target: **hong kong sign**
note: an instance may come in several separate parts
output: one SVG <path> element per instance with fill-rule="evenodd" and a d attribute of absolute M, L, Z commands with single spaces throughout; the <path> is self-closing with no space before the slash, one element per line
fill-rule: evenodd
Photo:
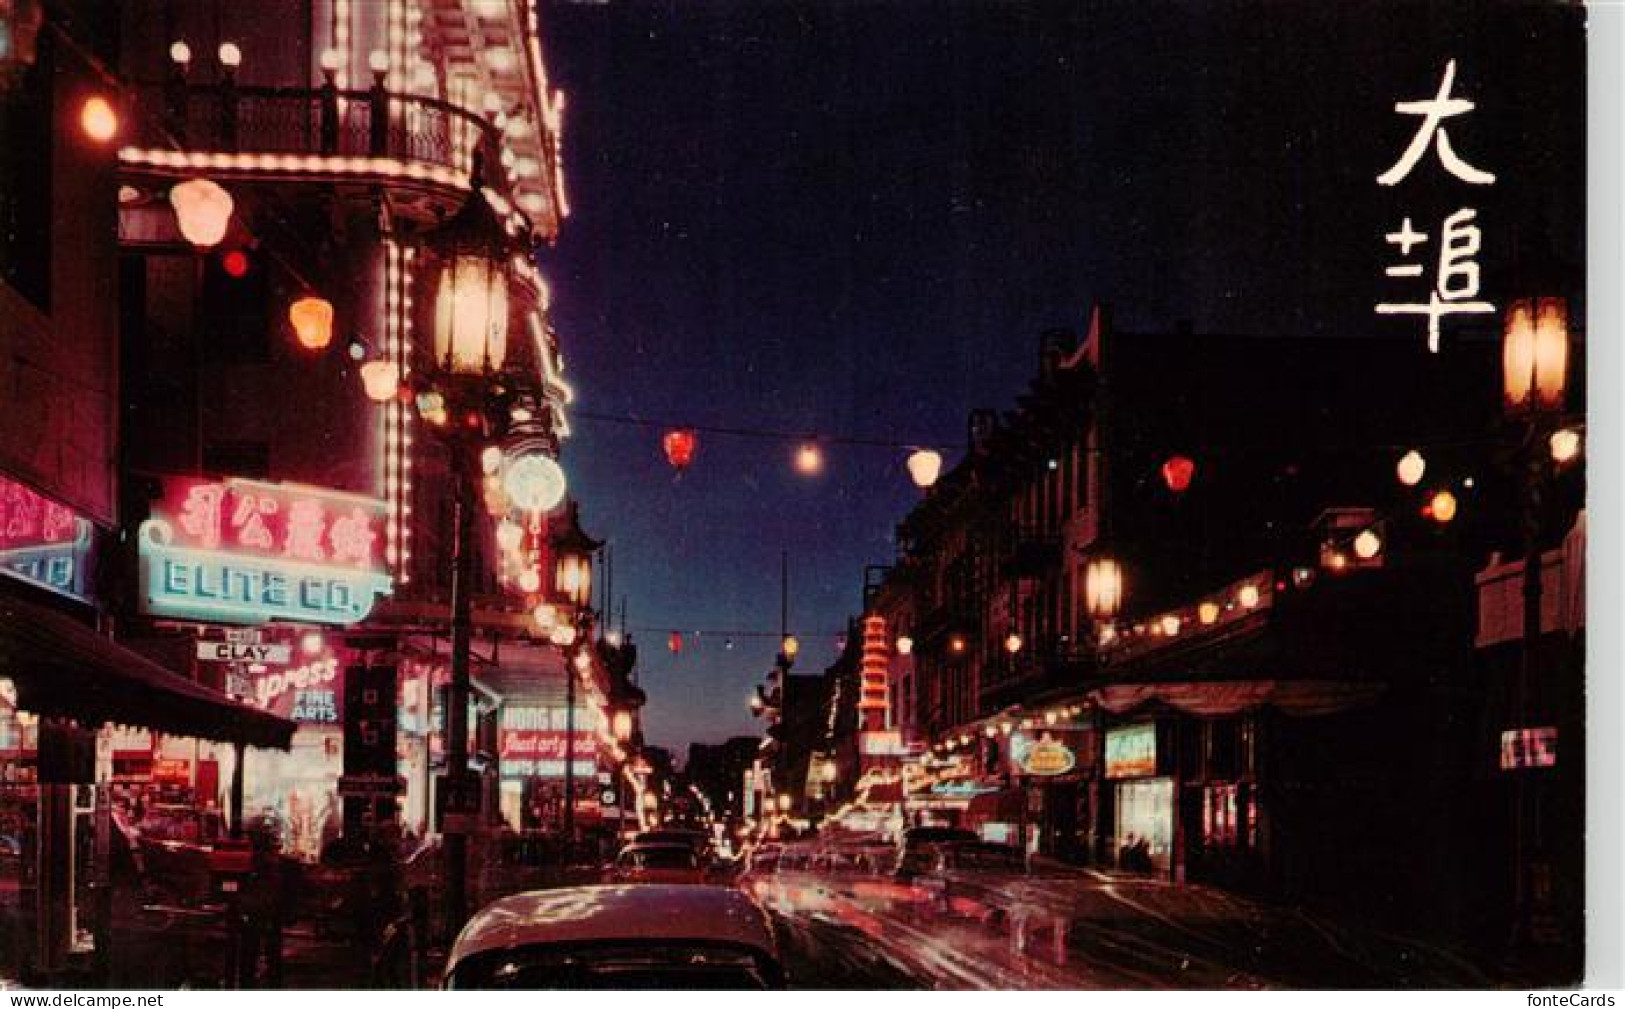
<path fill-rule="evenodd" d="M 77 598 L 85 598 L 86 562 L 92 538 L 91 523 L 70 509 L 40 495 L 23 485 L 0 476 L 0 572 L 22 579 Z"/>
<path fill-rule="evenodd" d="M 224 623 L 257 624 L 278 620 L 343 625 L 364 620 L 378 596 L 390 593 L 391 581 L 377 550 L 386 506 L 378 500 L 315 487 L 230 479 L 219 481 L 177 480 L 166 482 L 165 493 L 139 531 L 140 579 L 144 612 L 153 615 Z"/>

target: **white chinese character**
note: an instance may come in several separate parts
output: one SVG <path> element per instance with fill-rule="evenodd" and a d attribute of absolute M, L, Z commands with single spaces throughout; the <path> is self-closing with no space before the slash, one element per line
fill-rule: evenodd
<path fill-rule="evenodd" d="M 1439 320 L 1447 314 L 1494 312 L 1494 306 L 1488 302 L 1471 300 L 1479 294 L 1479 266 L 1473 259 L 1481 249 L 1481 230 L 1473 223 L 1477 210 L 1463 207 L 1444 220 L 1436 281 L 1427 303 L 1381 303 L 1374 310 L 1379 314 L 1421 314 L 1429 317 L 1428 344 L 1430 352 L 1437 353 L 1439 348 Z M 1407 217 L 1399 232 L 1387 234 L 1386 241 L 1401 246 L 1402 254 L 1408 254 L 1410 247 L 1427 241 L 1427 235 L 1413 231 Z M 1405 264 L 1387 268 L 1388 276 L 1422 276 L 1423 270 L 1420 264 Z"/>
<path fill-rule="evenodd" d="M 371 564 L 372 546 L 378 535 L 372 530 L 369 517 L 361 508 L 353 508 L 348 516 L 336 519 L 332 524 L 329 536 L 335 562 L 354 561 L 358 567 L 365 568 Z"/>
<path fill-rule="evenodd" d="M 298 499 L 290 506 L 284 553 L 287 556 L 310 561 L 321 561 L 324 557 L 322 541 L 326 526 L 324 509 L 318 501 L 307 499 Z"/>
<path fill-rule="evenodd" d="M 1450 60 L 1447 65 L 1438 93 L 1433 99 L 1395 103 L 1395 112 L 1424 117 L 1423 122 L 1399 160 L 1376 180 L 1381 184 L 1390 187 L 1406 178 L 1419 161 L 1431 141 L 1436 149 L 1442 164 L 1452 175 L 1469 184 L 1486 185 L 1495 182 L 1495 176 L 1469 165 L 1455 153 L 1442 123 L 1444 119 L 1472 110 L 1476 104 L 1466 99 L 1450 97 L 1455 71 L 1455 60 Z"/>
<path fill-rule="evenodd" d="M 218 547 L 220 542 L 221 507 L 226 489 L 218 483 L 192 486 L 183 505 L 179 521 L 182 528 L 187 534 L 200 540 L 203 547 L 210 549 Z"/>
<path fill-rule="evenodd" d="M 238 531 L 238 541 L 241 545 L 269 551 L 273 546 L 273 537 L 264 518 L 277 512 L 278 504 L 275 498 L 251 493 L 244 493 L 239 495 L 230 523 Z"/>

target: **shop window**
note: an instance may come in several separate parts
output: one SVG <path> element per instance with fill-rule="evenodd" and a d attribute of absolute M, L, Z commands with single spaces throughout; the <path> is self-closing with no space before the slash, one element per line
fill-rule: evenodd
<path fill-rule="evenodd" d="M 1207 785 L 1203 791 L 1203 841 L 1207 847 L 1232 847 L 1237 844 L 1240 834 L 1238 827 L 1238 787 L 1234 782 Z"/>

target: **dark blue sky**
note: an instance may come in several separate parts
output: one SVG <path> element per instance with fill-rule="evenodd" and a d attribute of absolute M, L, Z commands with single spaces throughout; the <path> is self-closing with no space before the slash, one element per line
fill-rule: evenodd
<path fill-rule="evenodd" d="M 556 321 L 583 412 L 958 446 L 969 408 L 1009 405 L 1032 374 L 1042 328 L 1083 324 L 1093 300 L 1111 301 L 1121 327 L 1173 325 L 1300 337 L 1326 333 L 1422 338 L 1418 320 L 1377 320 L 1370 307 L 1388 298 L 1383 237 L 1405 213 L 1437 219 L 1465 202 L 1482 209 L 1489 293 L 1506 250 L 1538 231 L 1564 251 L 1580 248 L 1583 61 L 1578 14 L 1543 5 L 876 3 L 548 3 L 541 10 L 554 81 L 568 93 L 565 162 L 574 213 L 544 262 L 554 283 Z M 614 543 L 616 596 L 629 596 L 631 626 L 727 631 L 777 628 L 779 551 L 792 556 L 792 626 L 804 642 L 803 669 L 822 670 L 859 598 L 863 565 L 891 560 L 893 526 L 916 498 L 897 450 L 834 446 L 821 479 L 793 475 L 788 444 L 703 433 L 696 465 L 677 481 L 660 453 L 659 431 L 580 418 L 565 459 L 591 531 Z M 774 638 L 703 636 L 673 657 L 662 634 L 639 633 L 649 736 L 666 745 L 759 731 L 743 705 L 774 653 Z M 1459 153 L 1501 176 L 1496 186 L 1465 192 L 1428 161 L 1407 186 L 1385 191 L 1373 181 L 1402 151 L 1417 123 L 1392 112 L 1393 102 L 1431 97 L 1450 57 L 1459 60 L 1457 92 L 1481 105 L 1447 127 Z"/>

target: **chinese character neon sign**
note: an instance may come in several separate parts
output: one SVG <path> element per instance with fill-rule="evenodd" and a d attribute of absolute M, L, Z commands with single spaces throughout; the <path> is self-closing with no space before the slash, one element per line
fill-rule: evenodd
<path fill-rule="evenodd" d="M 376 547 L 384 518 L 383 501 L 310 486 L 229 479 L 221 481 L 172 481 L 139 532 L 140 578 L 144 612 L 153 615 L 227 623 L 258 624 L 276 620 L 349 625 L 367 617 L 377 596 L 390 593 L 391 581 Z"/>
<path fill-rule="evenodd" d="M 1422 315 L 1428 318 L 1428 345 L 1431 352 L 1439 351 L 1440 321 L 1445 315 L 1492 313 L 1495 305 L 1479 299 L 1480 273 L 1476 258 L 1482 247 L 1482 233 L 1477 222 L 1477 209 L 1463 206 L 1444 218 L 1435 236 L 1416 229 L 1407 215 L 1397 230 L 1384 234 L 1386 244 L 1397 247 L 1400 259 L 1411 257 L 1413 247 L 1422 247 L 1421 252 L 1435 251 L 1436 273 L 1425 301 L 1379 303 L 1374 310 L 1380 315 Z M 1496 176 L 1470 164 L 1455 151 L 1444 124 L 1446 120 L 1473 110 L 1474 102 L 1452 96 L 1457 63 L 1448 61 L 1437 93 L 1433 99 L 1395 102 L 1394 109 L 1401 114 L 1420 117 L 1421 122 L 1404 152 L 1392 166 L 1376 178 L 1378 185 L 1392 187 L 1407 179 L 1431 147 L 1445 171 L 1458 181 L 1470 185 L 1492 185 Z M 1394 278 L 1425 278 L 1426 268 L 1422 262 L 1400 262 L 1385 268 L 1385 275 Z"/>
<path fill-rule="evenodd" d="M 92 537 L 91 523 L 71 510 L 42 496 L 21 484 L 0 476 L 0 572 L 32 582 L 76 598 L 85 599 L 85 568 Z"/>

